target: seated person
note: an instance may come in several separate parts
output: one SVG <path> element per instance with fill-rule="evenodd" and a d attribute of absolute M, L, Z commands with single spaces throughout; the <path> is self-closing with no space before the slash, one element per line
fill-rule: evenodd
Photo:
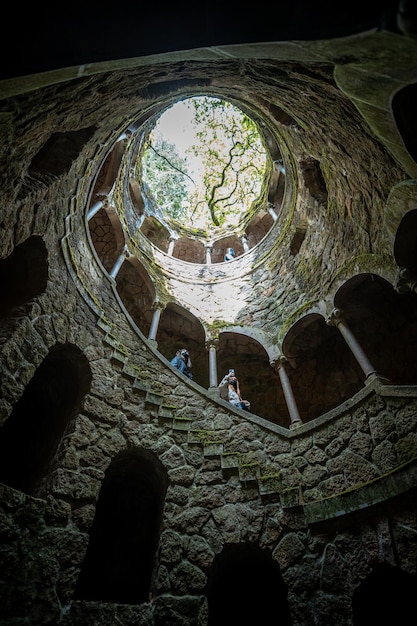
<path fill-rule="evenodd" d="M 186 376 L 192 380 L 193 376 L 190 370 L 192 366 L 191 360 L 188 351 L 184 348 L 177 351 L 175 357 L 169 362 Z"/>
<path fill-rule="evenodd" d="M 233 248 L 227 248 L 226 253 L 224 256 L 224 261 L 230 261 L 234 259 L 235 257 L 235 252 Z"/>
<path fill-rule="evenodd" d="M 228 373 L 219 384 L 220 396 L 238 408 L 246 410 L 250 410 L 250 402 L 242 399 L 238 380 L 233 371 Z"/>

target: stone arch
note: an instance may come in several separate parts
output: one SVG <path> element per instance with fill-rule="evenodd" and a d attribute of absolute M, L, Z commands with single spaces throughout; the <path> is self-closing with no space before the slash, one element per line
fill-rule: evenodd
<path fill-rule="evenodd" d="M 327 188 L 319 161 L 318 161 L 312 157 L 307 157 L 300 161 L 300 168 L 304 182 L 312 197 L 319 202 L 323 203 L 327 202 Z"/>
<path fill-rule="evenodd" d="M 148 337 L 153 315 L 153 304 L 155 300 L 155 289 L 152 281 L 148 273 L 140 261 L 135 257 L 128 257 L 123 263 L 116 277 L 116 289 L 124 306 L 135 324 L 146 338 Z"/>
<path fill-rule="evenodd" d="M 417 589 L 417 582 L 416 575 L 411 575 L 397 567 L 384 563 L 376 566 L 373 570 L 354 591 L 352 600 L 353 626 L 369 626 L 369 624 L 377 624 L 381 626 L 386 626 L 399 623 L 403 626 L 412 626 L 415 622 L 415 596 Z"/>
<path fill-rule="evenodd" d="M 139 604 L 148 600 L 152 589 L 152 578 L 159 539 L 166 492 L 168 485 L 168 475 L 164 466 L 152 451 L 144 448 L 134 448 L 120 451 L 112 460 L 105 473 L 98 499 L 94 518 L 90 531 L 90 538 L 75 592 L 76 599 L 92 600 L 123 604 Z"/>
<path fill-rule="evenodd" d="M 224 256 L 228 247 L 233 248 L 235 253 L 235 257 L 242 255 L 244 251 L 242 242 L 240 238 L 235 234 L 216 241 L 213 243 L 211 257 L 212 263 L 217 263 L 224 262 Z"/>
<path fill-rule="evenodd" d="M 246 229 L 247 240 L 250 248 L 252 248 L 256 246 L 270 230 L 274 223 L 274 219 L 269 211 L 264 209 L 260 209 L 254 217 L 250 221 L 247 226 Z"/>
<path fill-rule="evenodd" d="M 192 363 L 193 381 L 208 389 L 209 382 L 208 377 L 208 355 L 205 346 L 205 339 L 206 335 L 204 327 L 198 318 L 187 309 L 176 303 L 171 302 L 167 304 L 161 315 L 157 335 L 158 350 L 170 361 L 175 355 L 176 351 L 184 347 L 188 349 Z"/>
<path fill-rule="evenodd" d="M 123 249 L 125 245 L 125 235 L 119 218 L 113 207 L 103 207 L 89 220 L 88 224 L 91 240 L 98 257 L 107 272 L 110 273 Z"/>
<path fill-rule="evenodd" d="M 167 252 L 169 244 L 170 236 L 170 232 L 158 219 L 153 216 L 147 216 L 144 220 L 142 224 L 140 229 L 143 235 L 157 247 L 164 252 Z"/>
<path fill-rule="evenodd" d="M 132 176 L 129 180 L 129 190 L 130 198 L 136 213 L 139 216 L 143 216 L 145 209 L 145 205 L 141 189 L 139 184 Z"/>
<path fill-rule="evenodd" d="M 70 426 L 74 417 L 78 414 L 82 402 L 90 387 L 92 376 L 90 367 L 86 358 L 76 345 L 68 344 L 56 344 L 51 349 L 36 371 L 8 419 L 0 429 L 0 480 L 7 485 L 32 495 L 37 493 L 41 482 L 49 471 L 63 436 Z"/>
<path fill-rule="evenodd" d="M 406 213 L 398 226 L 394 243 L 394 257 L 397 264 L 400 268 L 405 268 L 411 272 L 412 274 L 417 276 L 417 208 Z"/>
<path fill-rule="evenodd" d="M 99 171 L 95 182 L 94 193 L 107 196 L 111 191 L 117 178 L 125 150 L 125 141 L 117 141 L 107 155 Z"/>
<path fill-rule="evenodd" d="M 335 293 L 334 304 L 341 311 L 355 337 L 375 369 L 395 384 L 415 384 L 417 380 L 417 366 L 415 358 L 417 347 L 417 294 L 411 292 L 399 294 L 387 280 L 376 274 L 364 273 L 351 278 Z"/>
<path fill-rule="evenodd" d="M 202 242 L 186 237 L 180 237 L 176 240 L 172 256 L 180 260 L 198 264 L 204 264 L 206 261 L 206 256 L 204 244 Z"/>
<path fill-rule="evenodd" d="M 308 227 L 308 222 L 303 222 L 305 223 L 300 224 L 296 227 L 292 236 L 289 249 L 291 256 L 296 256 L 299 252 L 304 241 L 307 233 Z"/>
<path fill-rule="evenodd" d="M 406 147 L 413 160 L 417 163 L 417 133 L 415 121 L 415 112 L 417 108 L 417 83 L 413 83 L 397 91 L 393 98 L 391 104 L 394 117 L 399 131 Z"/>
<path fill-rule="evenodd" d="M 74 131 L 64 132 L 59 132 L 52 134 L 31 161 L 28 172 L 31 177 L 50 176 L 60 176 L 68 172 L 86 144 L 92 137 L 97 129 L 93 126 L 91 126 Z"/>
<path fill-rule="evenodd" d="M 256 414 L 275 423 L 279 423 L 283 420 L 282 425 L 288 426 L 288 417 L 285 403 L 277 376 L 271 365 L 267 349 L 263 344 L 260 336 L 255 337 L 251 335 L 250 329 L 235 329 L 229 328 L 219 334 L 217 353 L 217 369 L 218 377 L 220 381 L 230 368 L 234 368 L 238 379 L 243 397 L 251 402 L 251 411 Z"/>
<path fill-rule="evenodd" d="M 396 262 L 400 265 L 399 260 L 395 255 L 397 248 L 401 252 L 402 247 L 406 242 L 402 241 L 405 234 L 402 222 L 405 217 L 408 221 L 407 213 L 417 209 L 417 180 L 413 179 L 408 179 L 400 182 L 391 189 L 387 199 L 386 208 L 384 215 L 384 225 L 389 241 L 393 248 L 393 251 Z M 400 241 L 397 242 L 398 235 L 400 235 Z M 414 230 L 414 221 L 412 225 Z M 399 234 L 400 225 L 401 229 Z"/>
<path fill-rule="evenodd" d="M 328 325 L 324 317 L 318 313 L 310 313 L 299 320 L 293 325 L 284 338 L 282 346 L 283 353 L 287 360 L 284 366 L 292 388 L 301 418 L 305 422 L 310 421 L 336 407 L 356 393 L 363 386 L 364 376 L 352 353 L 337 328 Z"/>
<path fill-rule="evenodd" d="M 270 553 L 256 545 L 247 543 L 225 545 L 221 553 L 215 557 L 210 571 L 206 588 L 206 594 L 208 602 L 208 626 L 228 626 L 232 624 L 266 624 L 280 626 L 291 626 L 292 622 L 287 597 L 287 590 L 278 565 L 272 558 Z"/>
<path fill-rule="evenodd" d="M 46 290 L 48 275 L 48 256 L 46 246 L 41 236 L 31 236 L 22 243 L 16 246 L 12 253 L 6 259 L 0 260 L 0 283 L 2 287 L 2 296 L 0 300 L 0 319 L 6 317 L 12 310 L 29 302 Z"/>

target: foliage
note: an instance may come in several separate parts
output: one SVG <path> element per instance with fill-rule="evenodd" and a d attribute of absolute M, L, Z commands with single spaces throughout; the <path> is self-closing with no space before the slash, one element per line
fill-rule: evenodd
<path fill-rule="evenodd" d="M 142 177 L 151 192 L 154 202 L 167 217 L 184 220 L 186 224 L 203 228 L 214 226 L 234 225 L 259 197 L 266 171 L 267 157 L 262 139 L 255 122 L 242 111 L 229 102 L 214 97 L 198 96 L 178 102 L 165 112 L 174 112 L 174 107 L 181 107 L 188 111 L 187 128 L 183 128 L 183 135 L 187 131 L 187 144 L 181 156 L 178 147 L 160 131 L 161 116 L 150 134 L 142 156 Z"/>
<path fill-rule="evenodd" d="M 175 219 L 182 219 L 186 217 L 186 207 L 183 201 L 187 193 L 185 178 L 186 163 L 185 159 L 181 158 L 176 149 L 175 145 L 162 138 L 158 137 L 154 146 L 152 143 L 152 134 L 148 138 L 142 160 L 142 170 L 141 175 L 146 182 L 152 193 L 154 203 L 171 217 Z"/>

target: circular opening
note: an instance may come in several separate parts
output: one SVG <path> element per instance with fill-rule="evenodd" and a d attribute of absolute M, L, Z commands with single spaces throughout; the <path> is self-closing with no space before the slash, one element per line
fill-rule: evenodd
<path fill-rule="evenodd" d="M 256 207 L 267 193 L 266 177 L 270 158 L 257 125 L 246 113 L 228 101 L 209 96 L 195 96 L 177 102 L 168 108 L 160 115 L 147 135 L 137 165 L 137 178 L 141 183 L 143 193 L 149 212 L 189 229 L 200 229 L 208 233 L 220 228 L 236 228 Z"/>

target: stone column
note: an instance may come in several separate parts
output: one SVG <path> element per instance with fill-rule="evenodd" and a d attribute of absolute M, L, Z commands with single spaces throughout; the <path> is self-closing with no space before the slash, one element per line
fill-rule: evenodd
<path fill-rule="evenodd" d="M 104 206 L 105 202 L 106 201 L 100 200 L 99 200 L 88 210 L 87 215 L 87 221 L 88 221 L 93 218 L 98 211 Z"/>
<path fill-rule="evenodd" d="M 154 309 L 153 316 L 149 333 L 148 338 L 149 340 L 154 341 L 156 340 L 157 333 L 159 325 L 162 310 L 162 306 L 160 303 L 156 303 L 155 305 L 154 303 Z"/>
<path fill-rule="evenodd" d="M 206 347 L 208 351 L 209 363 L 209 387 L 213 389 L 217 389 L 218 385 L 217 368 L 217 356 L 216 343 L 212 340 Z"/>
<path fill-rule="evenodd" d="M 272 364 L 278 372 L 285 399 L 290 417 L 290 429 L 296 428 L 303 423 L 299 413 L 289 378 L 285 369 L 286 357 L 281 357 L 278 361 Z"/>
<path fill-rule="evenodd" d="M 205 246 L 206 256 L 206 263 L 207 265 L 211 264 L 211 259 L 212 247 L 211 245 L 207 245 Z"/>
<path fill-rule="evenodd" d="M 167 253 L 168 256 L 172 256 L 173 254 L 176 238 L 174 237 L 170 237 L 169 242 Z"/>
<path fill-rule="evenodd" d="M 274 220 L 275 221 L 277 220 L 278 216 L 273 207 L 272 206 L 268 206 L 268 210 L 270 214 Z"/>
<path fill-rule="evenodd" d="M 118 258 L 115 264 L 110 272 L 110 276 L 115 279 L 126 257 L 127 251 L 126 245 Z"/>
<path fill-rule="evenodd" d="M 209 366 L 209 385 L 208 392 L 210 396 L 214 399 L 218 399 L 220 395 L 220 391 L 218 387 L 217 368 L 217 353 L 218 339 L 211 339 L 206 341 L 205 347 L 208 352 Z"/>
<path fill-rule="evenodd" d="M 138 218 L 135 225 L 138 230 L 140 229 L 145 219 L 145 215 L 143 212 Z"/>
<path fill-rule="evenodd" d="M 364 373 L 367 380 L 371 376 L 383 379 L 383 377 L 379 376 L 375 368 L 370 361 L 354 335 L 352 331 L 343 316 L 343 312 L 335 308 L 327 320 L 327 324 L 335 326 L 339 330 L 353 354 Z"/>
<path fill-rule="evenodd" d="M 128 129 L 122 133 L 117 139 L 117 142 L 119 142 L 131 137 L 132 136 L 132 132 Z"/>
<path fill-rule="evenodd" d="M 248 252 L 250 248 L 248 242 L 246 235 L 242 235 L 241 240 L 243 246 L 244 252 Z"/>

